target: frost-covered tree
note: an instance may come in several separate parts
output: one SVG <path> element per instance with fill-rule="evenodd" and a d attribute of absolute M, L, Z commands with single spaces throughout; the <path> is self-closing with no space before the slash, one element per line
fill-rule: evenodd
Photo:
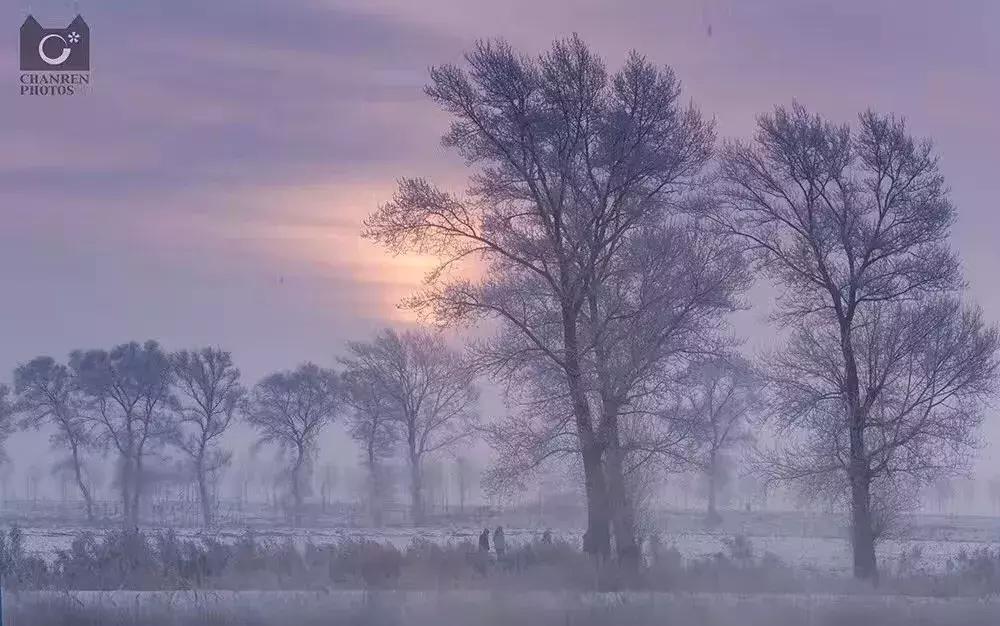
<path fill-rule="evenodd" d="M 388 478 L 385 462 L 393 453 L 399 438 L 399 420 L 393 412 L 393 404 L 388 390 L 383 387 L 382 372 L 371 357 L 372 353 L 358 346 L 351 345 L 349 349 L 352 355 L 341 361 L 345 368 L 343 375 L 345 401 L 351 411 L 350 422 L 350 436 L 362 446 L 367 477 L 367 499 L 371 521 L 376 526 L 382 526 L 385 500 L 388 494 Z"/>
<path fill-rule="evenodd" d="M 273 373 L 257 383 L 247 397 L 243 410 L 248 423 L 258 431 L 260 445 L 273 444 L 287 457 L 286 475 L 290 486 L 294 523 L 301 526 L 303 502 L 308 490 L 313 461 L 318 449 L 318 437 L 323 428 L 334 420 L 342 402 L 340 384 L 336 372 L 306 362 L 295 370 Z"/>
<path fill-rule="evenodd" d="M 592 402 L 601 409 L 601 438 L 606 446 L 606 469 L 611 499 L 614 536 L 619 555 L 638 563 L 634 503 L 629 498 L 629 481 L 648 482 L 656 473 L 640 467 L 645 463 L 674 465 L 686 458 L 697 439 L 688 424 L 664 413 L 676 387 L 685 385 L 683 378 L 693 360 L 724 353 L 730 344 L 725 316 L 739 307 L 738 295 L 748 283 L 745 261 L 732 240 L 720 236 L 699 220 L 675 211 L 668 222 L 638 229 L 622 242 L 627 249 L 601 270 L 588 292 L 583 325 L 593 351 L 585 361 L 593 382 Z"/>
<path fill-rule="evenodd" d="M 877 481 L 893 485 L 892 475 L 903 473 L 925 480 L 966 463 L 986 399 L 994 389 L 998 335 L 975 307 L 961 304 L 962 281 L 958 259 L 947 241 L 956 214 L 930 141 L 913 139 L 901 118 L 869 112 L 861 114 L 856 128 L 831 123 L 797 105 L 759 117 L 755 141 L 728 143 L 720 161 L 724 204 L 717 221 L 748 244 L 758 264 L 781 288 L 776 317 L 789 331 L 786 346 L 769 359 L 768 372 L 783 443 L 764 467 L 772 479 L 829 485 L 827 476 L 837 476 L 849 494 L 855 577 L 876 578 L 871 486 Z"/>
<path fill-rule="evenodd" d="M 478 480 L 479 473 L 468 457 L 464 455 L 459 455 L 455 458 L 453 466 L 454 478 L 457 493 L 459 500 L 459 510 L 461 514 L 465 513 L 466 505 L 471 492 Z"/>
<path fill-rule="evenodd" d="M 231 459 L 231 452 L 220 448 L 220 440 L 231 424 L 244 391 L 239 381 L 241 372 L 233 363 L 230 353 L 216 348 L 204 348 L 199 350 L 174 352 L 170 357 L 178 396 L 176 428 L 173 439 L 176 446 L 188 457 L 197 486 L 204 527 L 211 526 L 212 519 L 211 477 L 227 466 Z"/>
<path fill-rule="evenodd" d="M 84 501 L 88 522 L 94 519 L 93 500 L 85 469 L 85 451 L 93 445 L 92 421 L 85 418 L 79 392 L 72 371 L 49 356 L 40 356 L 17 367 L 14 373 L 14 390 L 18 397 L 18 406 L 22 416 L 19 424 L 21 428 L 40 428 L 47 425 L 55 429 L 50 439 L 53 448 L 69 452 L 66 464 Z"/>
<path fill-rule="evenodd" d="M 523 424 L 527 430 L 516 439 L 528 442 L 537 435 L 578 456 L 582 464 L 588 516 L 585 551 L 608 555 L 612 512 L 604 460 L 617 424 L 613 418 L 603 423 L 591 400 L 595 389 L 585 363 L 593 349 L 583 319 L 590 295 L 625 249 L 632 234 L 645 226 L 661 223 L 676 199 L 688 188 L 709 157 L 714 137 L 712 127 L 694 108 L 682 105 L 679 83 L 670 68 L 659 68 L 633 52 L 619 71 L 610 75 L 602 61 L 577 37 L 555 42 L 550 51 L 535 59 L 516 53 L 505 41 L 481 42 L 466 57 L 466 68 L 450 65 L 433 68 L 427 94 L 455 119 L 443 141 L 476 168 L 466 194 L 448 193 L 421 179 L 402 179 L 395 197 L 367 219 L 363 233 L 397 253 L 414 252 L 438 255 L 441 265 L 429 275 L 427 289 L 409 302 L 443 324 L 453 325 L 482 320 L 497 321 L 498 341 L 487 348 L 494 371 L 515 380 L 535 380 L 540 372 L 547 380 L 542 395 L 563 400 L 567 408 L 539 412 L 552 418 L 550 423 Z M 476 277 L 450 270 L 466 260 L 477 265 Z M 550 458 L 547 449 L 533 461 Z M 621 543 L 627 551 L 634 542 Z"/>
<path fill-rule="evenodd" d="M 117 482 L 123 505 L 123 523 L 126 530 L 131 530 L 138 526 L 141 500 L 145 483 L 145 464 L 149 455 L 165 443 L 173 431 L 172 412 L 176 400 L 172 394 L 173 377 L 168 356 L 154 340 L 141 344 L 134 342 L 118 345 L 109 351 L 97 349 L 71 352 L 69 365 L 87 408 L 87 417 L 93 424 L 99 442 L 114 449 L 119 455 Z"/>
<path fill-rule="evenodd" d="M 410 472 L 411 517 L 416 524 L 423 523 L 425 512 L 423 466 L 429 456 L 449 450 L 472 434 L 471 426 L 478 417 L 476 410 L 479 394 L 474 382 L 474 371 L 459 352 L 450 348 L 439 335 L 421 329 L 402 333 L 388 329 L 378 334 L 371 342 L 353 342 L 349 344 L 351 371 L 363 369 L 399 430 L 399 436 L 404 448 Z"/>
<path fill-rule="evenodd" d="M 691 430 L 698 445 L 689 462 L 705 476 L 708 520 L 712 525 L 720 520 L 716 504 L 720 483 L 728 479 L 732 469 L 732 459 L 728 456 L 738 445 L 748 442 L 752 437 L 749 421 L 752 412 L 759 409 L 761 380 L 746 360 L 736 355 L 724 355 L 693 362 L 678 385 L 678 415 Z"/>
<path fill-rule="evenodd" d="M 0 384 L 0 465 L 6 464 L 7 460 L 6 452 L 4 446 L 7 438 L 13 432 L 15 427 L 14 418 L 16 408 L 10 397 L 10 389 L 7 385 Z"/>

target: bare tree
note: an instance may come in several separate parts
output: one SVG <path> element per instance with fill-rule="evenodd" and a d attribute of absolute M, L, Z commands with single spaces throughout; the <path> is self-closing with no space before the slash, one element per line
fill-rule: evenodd
<path fill-rule="evenodd" d="M 721 519 L 717 511 L 716 498 L 720 481 L 724 480 L 730 468 L 726 466 L 726 455 L 735 447 L 752 439 L 748 419 L 759 403 L 760 380 L 747 361 L 736 355 L 730 355 L 701 360 L 692 364 L 680 383 L 679 418 L 687 422 L 700 444 L 691 462 L 704 476 L 707 484 L 708 522 L 715 525 Z"/>
<path fill-rule="evenodd" d="M 610 502 L 604 466 L 606 438 L 590 401 L 585 361 L 589 346 L 580 322 L 589 294 L 603 268 L 621 252 L 630 232 L 643 225 L 659 222 L 675 196 L 684 190 L 708 159 L 714 137 L 712 128 L 693 107 L 680 106 L 680 86 L 671 70 L 656 68 L 637 53 L 630 55 L 621 71 L 609 77 L 602 61 L 575 37 L 557 43 L 537 60 L 516 54 L 506 42 L 481 42 L 466 57 L 469 71 L 451 65 L 433 68 L 427 94 L 456 119 L 443 141 L 479 168 L 465 197 L 448 194 L 419 179 L 403 179 L 394 198 L 366 220 L 364 234 L 398 253 L 413 251 L 438 255 L 442 264 L 428 276 L 428 288 L 409 304 L 430 313 L 443 325 L 490 318 L 500 322 L 500 343 L 489 348 L 510 348 L 497 364 L 500 369 L 552 370 L 556 386 L 547 390 L 567 399 L 571 421 L 562 420 L 566 411 L 552 410 L 556 423 L 536 430 L 569 434 L 577 440 L 570 449 L 582 460 L 588 515 L 585 551 L 605 555 L 610 552 Z M 466 259 L 480 261 L 480 278 L 468 279 L 449 271 Z"/>
<path fill-rule="evenodd" d="M 119 345 L 109 351 L 101 350 L 75 351 L 70 355 L 70 368 L 88 407 L 87 416 L 95 425 L 98 441 L 113 447 L 119 454 L 118 484 L 122 498 L 124 527 L 130 531 L 138 526 L 142 493 L 145 485 L 144 464 L 148 455 L 164 443 L 172 430 L 170 410 L 176 401 L 171 392 L 173 380 L 169 359 L 156 341 L 148 341 L 141 345 L 135 342 Z"/>
<path fill-rule="evenodd" d="M 460 455 L 456 457 L 453 465 L 455 481 L 459 500 L 459 510 L 461 514 L 465 513 L 466 505 L 471 491 L 478 475 L 478 472 L 466 455 Z"/>
<path fill-rule="evenodd" d="M 730 342 L 724 337 L 725 315 L 737 307 L 736 295 L 747 283 L 746 263 L 733 243 L 709 231 L 697 220 L 676 214 L 669 224 L 637 228 L 627 240 L 627 249 L 603 269 L 589 291 L 580 326 L 588 348 L 583 361 L 588 400 L 599 418 L 598 436 L 603 445 L 616 550 L 622 563 L 638 567 L 637 505 L 628 495 L 644 493 L 628 485 L 648 483 L 660 472 L 690 460 L 696 435 L 688 423 L 663 408 L 670 403 L 690 359 L 723 352 Z M 544 459 L 567 454 L 575 447 L 568 399 L 558 396 L 558 372 L 537 362 L 527 369 L 512 356 L 531 352 L 527 346 L 517 346 L 517 336 L 501 337 L 479 351 L 493 365 L 495 374 L 522 390 L 517 417 L 494 425 L 488 436 L 504 467 L 487 475 L 492 485 L 502 478 L 518 486 L 517 474 L 537 468 Z"/>
<path fill-rule="evenodd" d="M 426 519 L 426 509 L 435 510 L 442 510 L 446 512 L 447 506 L 447 485 L 445 479 L 444 468 L 437 458 L 423 461 L 421 468 L 422 505 Z"/>
<path fill-rule="evenodd" d="M 360 354 L 352 349 L 354 356 L 341 361 L 345 367 L 344 375 L 345 400 L 351 409 L 350 435 L 363 446 L 367 476 L 369 515 L 373 525 L 382 526 L 387 484 L 384 460 L 392 455 L 399 438 L 399 419 L 393 412 L 393 406 L 387 390 L 383 388 L 382 375 L 370 360 L 365 358 L 366 352 L 362 349 Z"/>
<path fill-rule="evenodd" d="M 478 400 L 478 392 L 474 383 L 474 373 L 460 353 L 449 348 L 440 336 L 423 330 L 400 333 L 388 329 L 378 334 L 371 343 L 353 342 L 349 344 L 351 368 L 355 371 L 366 371 L 378 395 L 385 400 L 389 414 L 398 423 L 405 448 L 410 471 L 411 516 L 416 524 L 423 523 L 425 514 L 422 471 L 425 458 L 434 453 L 450 449 L 472 433 L 470 426 L 477 417 L 475 410 Z"/>
<path fill-rule="evenodd" d="M 189 458 L 197 485 L 203 525 L 207 527 L 212 524 L 212 499 L 210 491 L 210 477 L 228 465 L 231 459 L 231 452 L 220 449 L 219 441 L 231 424 L 239 402 L 245 392 L 239 382 L 240 372 L 233 363 L 230 353 L 214 348 L 204 348 L 200 350 L 175 352 L 170 357 L 179 397 L 177 427 L 173 441 Z"/>
<path fill-rule="evenodd" d="M 991 392 L 996 368 L 997 330 L 987 327 L 976 309 L 962 307 L 954 297 L 962 286 L 958 260 L 947 244 L 954 212 L 930 142 L 913 140 L 901 119 L 868 112 L 860 115 L 858 130 L 831 124 L 796 105 L 759 118 L 755 143 L 730 142 L 722 158 L 721 175 L 726 202 L 718 223 L 747 241 L 759 264 L 782 288 L 776 318 L 792 331 L 788 346 L 771 360 L 770 376 L 777 402 L 773 412 L 787 431 L 793 428 L 803 435 L 796 441 L 771 459 L 771 478 L 805 480 L 833 472 L 849 483 L 855 577 L 877 578 L 870 487 L 876 476 L 904 472 L 925 476 L 963 462 L 981 417 L 980 402 Z"/>
<path fill-rule="evenodd" d="M 293 503 L 293 517 L 295 525 L 301 525 L 303 504 L 321 429 L 334 420 L 342 400 L 338 378 L 335 372 L 310 363 L 306 363 L 291 371 L 274 373 L 261 380 L 250 393 L 244 408 L 247 422 L 259 431 L 259 444 L 275 444 L 283 454 L 291 454 L 287 471 Z"/>
<path fill-rule="evenodd" d="M 994 514 L 1000 514 L 1000 476 L 994 475 L 988 480 L 987 487 L 988 493 Z"/>
<path fill-rule="evenodd" d="M 930 486 L 933 491 L 939 513 L 944 513 L 950 510 L 951 504 L 954 500 L 955 492 L 953 480 L 950 477 L 944 476 L 934 480 Z"/>
<path fill-rule="evenodd" d="M 17 408 L 9 397 L 10 393 L 10 389 L 7 385 L 0 384 L 0 465 L 6 464 L 8 460 L 4 446 L 5 441 L 13 431 L 15 427 L 14 418 Z M 6 493 L 6 486 L 3 491 Z"/>
<path fill-rule="evenodd" d="M 92 495 L 85 476 L 84 451 L 93 444 L 91 429 L 92 424 L 82 413 L 79 395 L 72 373 L 66 366 L 58 363 L 51 357 L 41 356 L 19 366 L 14 373 L 14 388 L 18 398 L 18 407 L 23 416 L 20 422 L 20 428 L 40 428 L 45 425 L 52 425 L 56 430 L 49 440 L 53 447 L 62 449 L 69 448 L 69 457 L 67 467 L 71 472 L 85 504 L 88 522 L 94 520 Z"/>
<path fill-rule="evenodd" d="M 333 492 L 337 482 L 338 476 L 337 466 L 332 463 L 325 463 L 322 467 L 319 482 L 319 487 L 321 496 L 322 510 L 325 514 L 332 499 Z"/>
<path fill-rule="evenodd" d="M 594 375 L 594 404 L 600 407 L 602 440 L 606 443 L 606 468 L 612 502 L 613 526 L 619 557 L 637 567 L 639 558 L 633 504 L 628 497 L 629 489 L 630 473 L 652 474 L 638 466 L 653 459 L 670 467 L 687 458 L 696 433 L 686 423 L 662 412 L 668 401 L 692 359 L 724 353 L 731 341 L 727 336 L 725 316 L 740 306 L 737 297 L 749 282 L 745 261 L 733 242 L 683 214 L 674 214 L 669 223 L 635 230 L 618 259 L 604 267 L 588 292 L 583 324 L 593 350 L 585 362 Z"/>

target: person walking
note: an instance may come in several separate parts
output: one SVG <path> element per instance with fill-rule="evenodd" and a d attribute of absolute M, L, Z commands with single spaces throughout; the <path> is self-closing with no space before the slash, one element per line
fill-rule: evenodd
<path fill-rule="evenodd" d="M 479 536 L 479 548 L 480 552 L 484 552 L 488 553 L 490 549 L 489 536 L 489 530 L 484 528 L 482 532 Z"/>
<path fill-rule="evenodd" d="M 494 532 L 493 537 L 494 547 L 498 560 L 502 560 L 504 556 L 506 547 L 504 534 L 502 526 L 498 526 Z"/>

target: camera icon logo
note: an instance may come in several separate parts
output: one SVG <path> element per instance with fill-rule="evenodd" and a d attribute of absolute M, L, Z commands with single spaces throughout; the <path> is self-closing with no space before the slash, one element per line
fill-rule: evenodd
<path fill-rule="evenodd" d="M 29 15 L 20 29 L 20 70 L 25 71 L 90 71 L 90 36 L 88 24 L 78 14 L 66 28 L 52 29 L 42 27 L 34 17 Z"/>

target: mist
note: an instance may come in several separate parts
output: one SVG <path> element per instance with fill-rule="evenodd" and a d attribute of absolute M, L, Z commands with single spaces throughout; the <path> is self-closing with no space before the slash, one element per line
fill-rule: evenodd
<path fill-rule="evenodd" d="M 280 2 L 240 3 L 23 7 L 18 14 L 19 87 L 0 100 L 7 148 L 0 177 L 0 624 L 438 624 L 698 624 L 997 623 L 1000 573 L 1000 296 L 994 286 L 1000 223 L 991 208 L 1000 56 L 988 26 L 1000 16 L 987 2 L 955 10 L 926 3 L 670 2 L 566 3 Z"/>

